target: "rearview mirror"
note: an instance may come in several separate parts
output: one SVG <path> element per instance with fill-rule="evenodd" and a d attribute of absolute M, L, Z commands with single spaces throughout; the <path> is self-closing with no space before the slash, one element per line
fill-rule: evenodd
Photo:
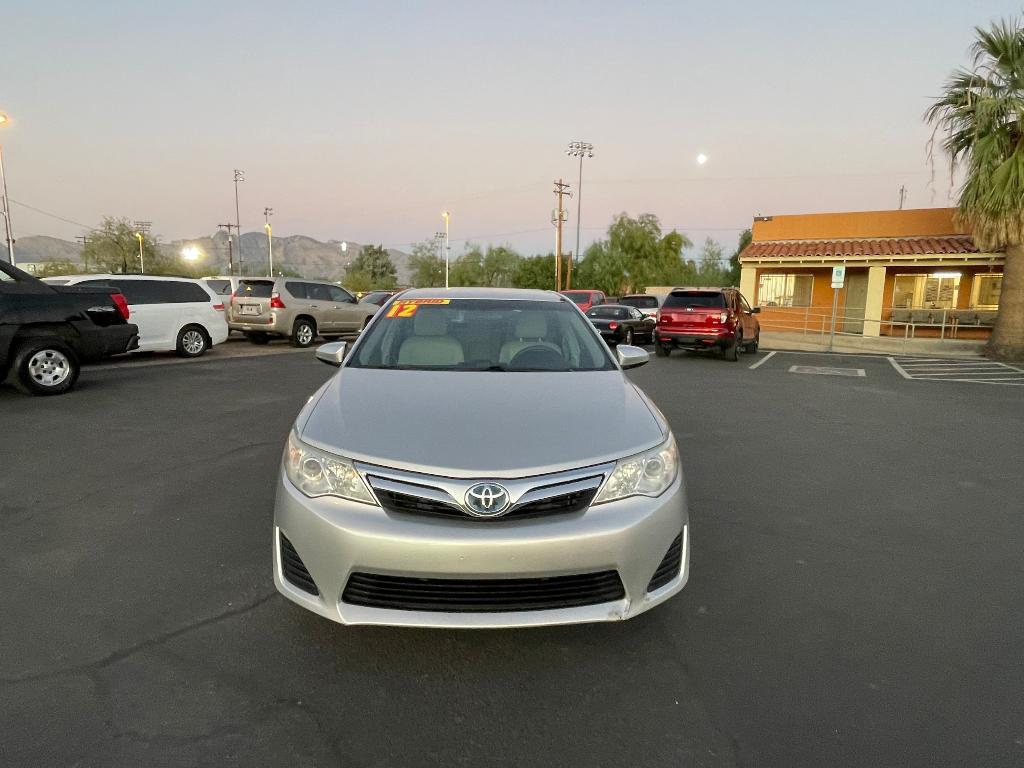
<path fill-rule="evenodd" d="M 616 354 L 618 362 L 623 369 L 629 369 L 641 366 L 649 362 L 650 358 L 648 352 L 639 347 L 628 345 L 620 344 L 616 346 Z"/>
<path fill-rule="evenodd" d="M 337 367 L 342 365 L 346 352 L 347 342 L 331 342 L 322 345 L 317 348 L 315 354 L 317 359 L 327 364 Z"/>

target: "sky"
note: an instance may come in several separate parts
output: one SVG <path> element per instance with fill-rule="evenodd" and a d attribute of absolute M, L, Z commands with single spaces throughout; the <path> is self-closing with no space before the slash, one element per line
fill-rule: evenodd
<path fill-rule="evenodd" d="M 711 236 L 730 250 L 755 215 L 896 208 L 901 184 L 907 188 L 907 207 L 945 206 L 952 201 L 949 172 L 940 157 L 933 177 L 925 149 L 931 132 L 921 115 L 955 66 L 966 64 L 974 26 L 1020 12 L 1020 5 L 982 0 L 707 2 L 574 2 L 462 2 L 191 0 L 165 3 L 5 0 L 0 22 L 0 108 L 12 121 L 1 129 L 15 237 L 40 234 L 72 239 L 108 215 L 153 221 L 153 231 L 168 240 L 206 235 L 235 216 L 233 168 L 246 171 L 239 192 L 243 232 L 262 229 L 264 206 L 273 207 L 274 234 L 380 243 L 403 250 L 443 229 L 440 211 L 449 209 L 453 256 L 469 242 L 508 244 L 525 254 L 553 251 L 553 180 L 563 177 L 577 196 L 578 161 L 565 155 L 566 142 L 583 139 L 596 147 L 583 167 L 581 246 L 601 237 L 615 213 L 652 213 L 699 244 Z M 565 250 L 575 247 L 576 199 L 571 200 Z"/>

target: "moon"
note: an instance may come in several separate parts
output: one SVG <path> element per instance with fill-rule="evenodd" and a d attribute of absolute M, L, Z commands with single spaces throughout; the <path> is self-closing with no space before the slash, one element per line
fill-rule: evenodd
<path fill-rule="evenodd" d="M 698 165 L 704 165 L 708 161 L 708 157 L 703 153 L 697 155 L 696 161 Z"/>

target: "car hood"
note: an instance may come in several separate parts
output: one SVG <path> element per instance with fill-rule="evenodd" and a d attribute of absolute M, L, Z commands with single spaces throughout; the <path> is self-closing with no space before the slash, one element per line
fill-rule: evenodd
<path fill-rule="evenodd" d="M 380 370 L 345 367 L 328 384 L 303 424 L 301 414 L 298 425 L 301 440 L 330 452 L 369 463 L 452 477 L 513 477 L 547 473 L 614 460 L 655 445 L 663 439 L 666 429 L 643 394 L 618 371 L 558 373 L 534 372 L 442 372 Z"/>

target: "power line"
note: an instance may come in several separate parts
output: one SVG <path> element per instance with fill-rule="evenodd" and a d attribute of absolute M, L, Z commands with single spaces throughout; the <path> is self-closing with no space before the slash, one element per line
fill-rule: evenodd
<path fill-rule="evenodd" d="M 11 202 L 21 207 L 63 222 L 91 230 L 94 226 L 81 223 L 53 213 L 16 200 L 12 198 Z"/>

